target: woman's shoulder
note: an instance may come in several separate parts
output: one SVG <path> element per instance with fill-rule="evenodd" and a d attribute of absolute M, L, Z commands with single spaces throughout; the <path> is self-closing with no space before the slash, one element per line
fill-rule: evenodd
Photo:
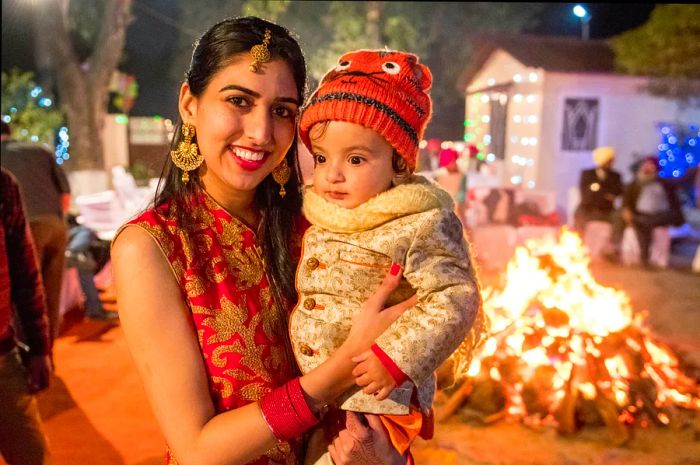
<path fill-rule="evenodd" d="M 111 244 L 112 251 L 119 242 L 121 248 L 132 247 L 139 249 L 146 247 L 158 247 L 157 243 L 162 234 L 166 229 L 168 221 L 172 220 L 172 213 L 169 205 L 165 203 L 145 210 L 121 226 L 116 232 Z"/>

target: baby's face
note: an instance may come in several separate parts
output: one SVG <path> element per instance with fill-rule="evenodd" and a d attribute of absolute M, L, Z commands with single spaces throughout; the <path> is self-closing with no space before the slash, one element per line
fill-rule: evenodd
<path fill-rule="evenodd" d="M 345 208 L 354 208 L 380 193 L 390 188 L 394 173 L 392 164 L 393 148 L 378 132 L 357 124 L 337 121 L 331 121 L 327 123 L 319 123 L 311 128 L 310 135 L 314 160 L 313 185 L 314 192 L 328 201 Z"/>

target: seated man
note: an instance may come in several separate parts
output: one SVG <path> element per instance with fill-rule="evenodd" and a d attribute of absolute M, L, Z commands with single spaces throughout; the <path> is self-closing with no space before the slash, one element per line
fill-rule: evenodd
<path fill-rule="evenodd" d="M 639 165 L 635 179 L 625 190 L 622 209 L 622 217 L 626 225 L 631 225 L 634 229 L 638 240 L 640 251 L 640 260 L 643 266 L 648 266 L 650 249 L 653 229 L 657 227 L 670 226 L 680 226 L 685 222 L 679 199 L 674 185 L 658 177 L 659 170 L 657 158 L 652 156 L 644 159 Z"/>
<path fill-rule="evenodd" d="M 623 186 L 620 174 L 612 169 L 615 158 L 615 150 L 611 147 L 598 147 L 592 153 L 596 167 L 582 171 L 579 184 L 580 194 L 580 203 L 574 215 L 574 228 L 583 238 L 586 224 L 591 221 L 603 221 L 613 224 L 615 220 L 615 200 L 623 193 Z"/>
<path fill-rule="evenodd" d="M 85 316 L 91 319 L 102 320 L 114 320 L 118 318 L 118 313 L 105 311 L 99 298 L 99 294 L 94 281 L 95 274 L 102 268 L 98 251 L 100 247 L 98 239 L 94 231 L 76 222 L 74 217 L 69 216 L 68 222 L 70 226 L 69 235 L 69 241 L 66 252 L 66 267 L 76 267 L 82 291 L 85 297 Z"/>

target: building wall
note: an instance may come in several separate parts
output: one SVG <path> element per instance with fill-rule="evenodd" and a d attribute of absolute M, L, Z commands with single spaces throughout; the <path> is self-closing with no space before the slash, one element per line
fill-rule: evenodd
<path fill-rule="evenodd" d="M 544 88 L 542 103 L 542 129 L 540 151 L 539 187 L 556 190 L 558 206 L 564 211 L 567 206 L 567 198 L 570 187 L 577 185 L 580 171 L 593 166 L 590 150 L 562 150 L 562 132 L 564 128 L 564 111 L 566 99 L 577 98 L 598 99 L 598 114 L 596 146 L 613 146 L 617 153 L 615 167 L 623 176 L 626 182 L 633 178 L 629 168 L 638 156 L 656 155 L 661 136 L 656 124 L 663 122 L 688 124 L 692 122 L 700 124 L 700 109 L 681 110 L 675 102 L 651 96 L 639 89 L 645 82 L 644 78 L 603 74 L 574 74 L 546 72 L 543 80 Z"/>
<path fill-rule="evenodd" d="M 541 132 L 541 115 L 543 75 L 542 70 L 527 67 L 502 50 L 497 50 L 492 55 L 472 81 L 467 90 L 466 104 L 467 126 L 465 130 L 465 140 L 476 144 L 487 156 L 486 160 L 498 176 L 502 185 L 514 187 L 539 188 L 539 143 Z M 507 99 L 507 116 L 505 138 L 504 160 L 497 160 L 490 148 L 489 138 L 492 130 L 491 126 L 492 122 L 488 120 L 490 99 Z"/>

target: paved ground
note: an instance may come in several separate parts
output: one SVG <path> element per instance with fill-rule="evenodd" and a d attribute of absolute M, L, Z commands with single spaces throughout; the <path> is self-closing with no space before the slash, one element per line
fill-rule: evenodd
<path fill-rule="evenodd" d="M 112 324 L 84 321 L 73 324 L 57 341 L 55 352 L 57 366 L 56 377 L 51 388 L 40 396 L 40 407 L 57 465 L 153 465 L 163 463 L 163 440 L 156 426 L 131 360 L 120 327 Z M 680 431 L 641 431 L 628 449 L 612 448 L 604 443 L 605 437 L 597 431 L 586 431 L 573 438 L 562 438 L 549 430 L 538 432 L 504 422 L 487 427 L 481 427 L 454 422 L 438 426 L 435 440 L 417 443 L 416 453 L 419 464 L 542 465 L 558 464 L 567 465 L 629 465 L 656 464 L 663 465 L 700 464 L 700 424 Z M 601 284 L 619 287 L 629 292 L 635 310 L 648 310 L 650 327 L 677 350 L 689 364 L 688 371 L 700 365 L 700 275 L 671 270 L 655 272 L 599 264 L 593 272 Z"/>

